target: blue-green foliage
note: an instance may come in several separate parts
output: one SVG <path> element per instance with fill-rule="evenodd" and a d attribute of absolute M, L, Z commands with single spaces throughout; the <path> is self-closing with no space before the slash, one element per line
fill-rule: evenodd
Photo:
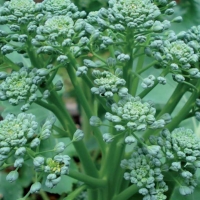
<path fill-rule="evenodd" d="M 23 199 L 33 193 L 39 192 L 41 188 L 49 191 L 61 184 L 63 175 L 67 175 L 78 178 L 91 188 L 96 181 L 106 181 L 109 186 L 111 180 L 120 180 L 123 184 L 122 177 L 113 177 L 109 180 L 110 171 L 108 163 L 104 166 L 97 161 L 94 166 L 89 153 L 85 153 L 86 148 L 82 142 L 85 134 L 90 134 L 91 127 L 101 149 L 101 154 L 103 163 L 114 157 L 117 166 L 112 166 L 118 170 L 121 160 L 121 167 L 119 175 L 124 173 L 125 182 L 136 187 L 135 192 L 125 198 L 123 190 L 120 186 L 105 192 L 106 199 L 120 200 L 117 196 L 127 199 L 137 193 L 142 195 L 144 200 L 162 200 L 167 199 L 167 192 L 173 189 L 167 176 L 171 176 L 181 195 L 191 195 L 197 185 L 196 173 L 200 167 L 200 140 L 190 129 L 178 128 L 179 123 L 189 117 L 195 116 L 200 122 L 199 78 L 200 40 L 200 26 L 194 26 L 187 30 L 176 33 L 170 29 L 172 24 L 181 22 L 183 18 L 179 16 L 173 17 L 176 1 L 160 0 L 109 0 L 106 6 L 91 12 L 82 11 L 73 3 L 69 0 L 45 0 L 41 3 L 36 3 L 32 0 L 11 0 L 4 3 L 0 9 L 0 25 L 5 29 L 0 31 L 0 66 L 4 69 L 11 68 L 13 71 L 7 70 L 0 72 L 0 100 L 9 102 L 18 114 L 7 114 L 0 123 L 0 162 L 1 170 L 9 166 L 15 167 L 6 176 L 7 181 L 14 182 L 20 179 L 19 169 L 28 164 L 36 177 L 31 185 L 30 190 Z M 85 130 L 77 129 L 69 114 L 61 102 L 57 92 L 63 88 L 63 80 L 54 81 L 59 68 L 66 69 L 74 86 L 77 97 L 85 112 L 82 114 L 89 119 L 83 119 L 82 126 Z M 177 98 L 174 94 L 166 103 L 169 109 L 163 106 L 160 113 L 156 111 L 157 106 L 153 102 L 142 99 L 159 84 L 167 86 L 169 74 L 176 83 L 173 85 L 184 86 L 180 89 L 181 97 Z M 84 176 L 70 174 L 70 157 L 66 154 L 67 146 L 63 141 L 54 140 L 55 146 L 50 145 L 44 152 L 40 149 L 45 141 L 59 135 L 65 135 L 71 140 L 83 165 Z M 34 103 L 42 106 L 54 113 L 55 117 L 49 118 L 42 123 L 38 123 L 37 117 L 29 113 Z M 185 91 L 191 93 L 187 107 L 173 118 L 172 113 Z M 96 98 L 103 104 L 102 115 L 107 120 L 104 124 L 97 112 L 98 106 L 86 101 Z M 24 60 L 20 62 L 8 58 L 14 52 L 29 60 L 31 65 L 27 67 Z M 86 82 L 89 89 L 84 95 L 79 83 L 79 77 Z M 88 0 L 78 4 L 90 10 Z M 100 132 L 99 126 L 109 126 L 108 130 Z M 132 154 L 125 154 L 125 146 L 131 149 Z M 120 155 L 112 156 L 115 152 L 121 151 Z M 111 155 L 104 157 L 107 150 Z M 104 167 L 108 166 L 108 174 Z M 100 187 L 99 194 L 104 190 Z M 151 68 L 151 73 L 145 73 Z M 53 128 L 57 134 L 53 135 Z M 104 0 L 98 2 L 104 4 Z M 138 93 L 138 87 L 142 92 Z M 64 193 L 63 189 L 59 193 Z"/>

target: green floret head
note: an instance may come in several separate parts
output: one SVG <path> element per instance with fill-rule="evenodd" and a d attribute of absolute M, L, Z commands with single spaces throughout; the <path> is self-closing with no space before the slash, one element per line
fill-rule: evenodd
<path fill-rule="evenodd" d="M 62 10 L 67 8 L 71 2 L 70 0 L 44 0 L 43 3 L 45 7 L 46 10 L 49 11 L 57 11 Z"/>
<path fill-rule="evenodd" d="M 168 189 L 167 185 L 166 184 L 163 180 L 164 176 L 161 169 L 155 165 L 154 159 L 156 159 L 157 155 L 152 156 L 144 149 L 146 148 L 140 148 L 136 147 L 130 159 L 126 160 L 122 160 L 121 165 L 122 168 L 126 170 L 124 174 L 125 181 L 126 180 L 128 180 L 133 184 L 139 187 L 139 193 L 145 197 L 142 199 L 157 199 L 161 200 L 162 199 L 166 199 L 166 197 L 164 194 Z"/>
<path fill-rule="evenodd" d="M 6 142 L 8 146 L 13 147 L 20 147 L 24 146 L 27 142 L 29 138 L 31 138 L 36 134 L 37 128 L 38 123 L 35 120 L 35 116 L 31 114 L 20 113 L 18 116 L 14 116 L 13 114 L 8 114 L 5 118 L 5 119 L 0 122 L 0 142 Z"/>
<path fill-rule="evenodd" d="M 66 30 L 67 31 L 72 28 L 73 28 L 74 23 L 72 19 L 68 16 L 60 15 L 62 16 L 55 16 L 51 18 L 48 19 L 45 23 L 44 28 L 46 28 L 50 30 L 50 32 L 58 32 L 62 31 L 62 32 Z"/>
<path fill-rule="evenodd" d="M 32 102 L 37 100 L 37 96 L 36 92 L 38 88 L 38 86 L 43 80 L 44 82 L 45 77 L 41 72 L 40 74 L 41 69 L 37 71 L 36 69 L 31 70 L 27 68 L 23 67 L 17 72 L 14 71 L 9 75 L 6 78 L 0 85 L 0 100 L 8 100 L 10 104 L 14 105 L 18 105 L 20 101 L 21 102 L 27 101 L 25 102 L 28 103 L 32 103 Z M 24 111 L 29 108 L 28 107 L 27 105 L 25 110 L 21 110 Z"/>
<path fill-rule="evenodd" d="M 97 78 L 94 81 L 97 87 L 93 87 L 91 90 L 93 93 L 98 94 L 101 96 L 109 97 L 110 96 L 108 95 L 113 96 L 113 94 L 118 92 L 118 95 L 121 96 L 125 96 L 128 94 L 127 89 L 125 90 L 123 86 L 127 83 L 126 82 L 124 79 L 120 78 L 116 75 L 111 73 L 107 71 L 104 71 L 102 72 L 98 70 L 93 70 L 93 71 L 92 75 Z"/>
<path fill-rule="evenodd" d="M 113 1 L 111 0 L 110 3 L 110 5 L 114 7 L 112 8 L 117 11 L 125 17 L 130 17 L 130 21 L 132 21 L 131 18 L 137 20 L 133 21 L 136 23 L 140 23 L 142 22 L 138 22 L 137 19 L 135 18 L 141 17 L 139 16 L 143 15 L 142 17 L 144 21 L 156 18 L 157 16 L 161 14 L 161 13 L 158 7 L 153 3 L 149 0 L 115 0 Z"/>
<path fill-rule="evenodd" d="M 14 72 L 4 80 L 0 85 L 1 97 L 0 95 L 1 100 L 9 99 L 9 102 L 14 105 L 16 105 L 21 101 L 26 99 L 30 89 L 32 81 L 30 77 L 28 77 L 28 73 L 23 73 L 23 74 L 18 72 Z"/>
<path fill-rule="evenodd" d="M 197 149 L 195 150 L 200 150 L 200 139 L 195 135 L 191 129 L 179 128 L 175 129 L 171 134 L 172 141 L 175 145 L 176 144 L 182 149 L 188 148 L 193 150 Z"/>
<path fill-rule="evenodd" d="M 156 121 L 154 116 L 157 110 L 153 107 L 147 102 L 143 102 L 139 99 L 141 98 L 134 97 L 130 95 L 128 95 L 123 98 L 117 103 L 112 104 L 111 108 L 113 112 L 114 113 L 118 116 L 125 122 L 127 123 L 127 128 L 129 128 L 133 130 L 142 131 L 146 130 L 147 126 L 148 126 L 153 129 L 159 128 L 163 124 L 158 123 L 159 121 L 160 120 Z M 113 119 L 113 117 L 109 118 L 109 116 L 107 119 L 114 122 L 112 119 Z"/>
<path fill-rule="evenodd" d="M 140 12 L 147 13 L 149 12 L 146 8 L 153 5 L 156 7 L 150 0 L 118 0 L 117 3 L 115 3 L 113 7 L 118 9 L 122 11 L 124 12 L 122 13 L 125 13 L 130 16 L 134 16 L 140 13 Z M 157 9 L 158 11 L 158 8 Z"/>
<path fill-rule="evenodd" d="M 194 52 L 193 48 L 192 48 L 186 44 L 182 41 L 180 40 L 176 40 L 178 41 L 173 42 L 168 46 L 169 52 L 174 58 L 175 60 L 178 59 L 180 61 L 181 58 L 185 58 L 187 63 L 188 62 L 193 61 L 192 58 L 193 54 L 194 56 Z M 198 60 L 193 60 L 195 61 L 199 60 L 197 59 Z"/>
<path fill-rule="evenodd" d="M 11 0 L 9 3 L 8 8 L 14 11 L 16 11 L 17 10 L 26 13 L 24 12 L 29 12 L 34 10 L 35 6 L 35 2 L 32 0 Z"/>

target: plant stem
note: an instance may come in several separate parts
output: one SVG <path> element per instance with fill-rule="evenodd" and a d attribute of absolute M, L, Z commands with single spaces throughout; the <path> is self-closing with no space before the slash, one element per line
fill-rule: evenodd
<path fill-rule="evenodd" d="M 69 176 L 83 182 L 87 185 L 91 187 L 92 188 L 101 188 L 106 186 L 106 181 L 101 179 L 94 178 L 90 176 L 77 172 L 79 171 L 70 170 L 68 176 Z"/>
<path fill-rule="evenodd" d="M 106 150 L 107 151 L 106 154 L 107 155 L 104 162 L 102 163 L 102 167 L 100 172 L 100 176 L 104 179 L 104 177 L 107 181 L 108 187 L 107 185 L 107 190 L 104 191 L 108 194 L 107 195 L 106 200 L 108 199 L 108 200 L 112 198 L 114 194 L 115 189 L 119 183 L 120 182 L 116 182 L 120 173 L 118 172 L 123 169 L 120 168 L 120 162 L 122 158 L 122 156 L 124 152 L 125 145 L 123 144 L 122 143 L 122 138 L 116 138 L 109 146 Z"/>
<path fill-rule="evenodd" d="M 133 184 L 134 185 L 132 185 L 119 194 L 113 198 L 111 199 L 114 200 L 126 200 L 133 196 L 138 190 L 138 187 L 137 186 Z"/>
<path fill-rule="evenodd" d="M 26 46 L 27 46 L 26 50 L 27 52 L 32 65 L 36 68 L 40 68 L 41 64 L 38 58 L 38 57 L 35 52 L 31 47 L 32 47 L 31 40 L 31 38 L 28 38 L 27 41 Z M 28 32 L 27 35 L 29 35 Z"/>
<path fill-rule="evenodd" d="M 178 103 L 181 99 L 184 94 L 187 90 L 185 90 L 189 87 L 188 86 L 180 84 L 178 84 L 173 93 L 167 102 L 164 107 L 161 111 L 157 116 L 157 119 L 165 113 L 167 113 L 171 114 L 177 105 Z"/>
<path fill-rule="evenodd" d="M 39 191 L 41 192 L 39 192 L 42 197 L 43 200 L 49 200 L 48 196 L 47 196 L 46 192 L 45 192 L 41 190 Z"/>
<path fill-rule="evenodd" d="M 130 93 L 131 94 L 134 96 L 136 95 L 139 82 L 140 78 L 139 80 L 139 77 L 135 77 L 131 83 L 129 83 Z M 137 65 L 135 70 L 136 74 L 139 70 L 140 69 L 144 68 L 143 67 L 145 55 L 141 55 L 138 59 Z M 141 48 L 140 51 L 140 53 L 143 53 L 144 52 L 144 48 Z"/>
<path fill-rule="evenodd" d="M 88 119 L 90 119 L 91 116 L 93 116 L 93 111 L 92 111 L 84 94 L 80 87 L 76 76 L 73 68 L 72 67 L 68 67 L 67 70 L 73 85 L 77 95 L 78 95 L 80 102 L 83 108 Z M 103 141 L 101 133 L 98 128 L 94 127 L 92 127 L 92 128 L 94 132 L 95 137 L 96 137 L 102 152 L 103 157 L 105 154 L 105 150 L 104 152 L 105 147 L 105 143 Z"/>
<path fill-rule="evenodd" d="M 64 130 L 69 130 L 69 132 L 66 131 L 66 133 L 70 133 L 66 136 L 69 137 L 70 137 L 71 140 L 73 138 L 73 134 L 76 130 L 76 127 L 73 121 L 68 113 L 59 100 L 56 95 L 56 93 L 52 92 L 49 101 L 53 103 L 54 101 L 54 104 L 48 104 L 44 102 L 40 101 L 37 101 L 38 104 L 52 111 L 56 116 L 62 124 Z M 73 144 L 76 150 L 83 165 L 85 172 L 89 175 L 96 177 L 98 177 L 98 173 L 96 168 L 83 142 L 81 141 L 73 143 Z"/>
<path fill-rule="evenodd" d="M 153 87 L 151 87 L 146 89 L 138 95 L 141 99 L 145 97 L 148 93 L 156 87 L 159 82 L 158 80 L 155 80 Z M 164 76 L 165 77 L 168 73 L 168 68 L 164 69 L 163 70 L 159 76 Z"/>
<path fill-rule="evenodd" d="M 190 97 L 187 102 L 184 106 L 179 112 L 173 119 L 166 127 L 167 128 L 171 131 L 176 127 L 177 127 L 180 122 L 187 117 L 188 114 L 192 108 L 195 104 L 195 101 L 198 96 L 198 94 L 197 93 L 193 93 Z"/>
<path fill-rule="evenodd" d="M 156 64 L 157 62 L 158 64 L 158 61 L 154 61 L 145 67 L 139 70 L 138 73 L 139 74 L 143 73 L 145 71 Z"/>
<path fill-rule="evenodd" d="M 62 199 L 63 200 L 71 200 L 76 198 L 81 192 L 87 188 L 87 186 L 85 185 L 84 185 L 80 186 L 80 187 L 76 189 L 67 196 L 66 198 Z"/>
<path fill-rule="evenodd" d="M 4 55 L 0 55 L 1 56 L 3 56 L 3 59 L 7 66 L 6 67 L 6 68 L 10 68 L 16 71 L 17 71 L 21 68 L 19 66 L 14 63 L 8 58 Z"/>

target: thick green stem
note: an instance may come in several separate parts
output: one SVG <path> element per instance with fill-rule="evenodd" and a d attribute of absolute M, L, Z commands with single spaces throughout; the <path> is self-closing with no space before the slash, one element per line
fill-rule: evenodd
<path fill-rule="evenodd" d="M 187 102 L 184 106 L 179 112 L 172 120 L 167 126 L 166 124 L 166 129 L 167 127 L 170 131 L 177 127 L 180 123 L 181 121 L 185 119 L 190 111 L 194 106 L 195 105 L 195 101 L 199 94 L 195 92 L 193 92 Z M 168 101 L 171 105 L 171 111 L 179 103 L 176 101 L 182 97 L 181 95 L 178 99 L 175 94 L 175 93 L 172 94 L 174 95 L 173 104 L 172 101 Z M 148 139 L 149 135 L 153 134 L 152 133 L 152 130 L 149 130 L 144 133 L 143 137 L 145 140 Z M 200 84 L 200 82 L 199 80 L 196 86 L 198 88 Z M 168 109 L 167 104 L 164 109 L 162 109 L 168 111 Z M 156 132 L 158 131 L 154 131 L 154 134 L 158 133 Z"/>
<path fill-rule="evenodd" d="M 84 183 L 92 188 L 101 188 L 106 186 L 106 181 L 101 179 L 94 178 L 90 176 L 77 172 L 79 171 L 70 170 L 68 176 L 69 176 L 80 181 L 84 182 Z"/>
<path fill-rule="evenodd" d="M 82 89 L 81 89 L 77 80 L 77 78 L 75 74 L 74 69 L 72 67 L 68 67 L 67 70 L 73 85 L 77 95 L 79 97 L 80 103 L 82 106 L 88 119 L 89 119 L 94 115 L 92 110 L 84 94 Z M 105 143 L 103 141 L 101 133 L 98 128 L 94 127 L 92 127 L 92 128 L 94 132 L 95 137 L 96 137 L 100 147 L 103 155 L 105 155 L 105 151 L 104 153 L 105 147 Z"/>
<path fill-rule="evenodd" d="M 70 115 L 66 109 L 61 99 L 59 99 L 58 94 L 54 91 L 52 91 L 50 96 L 47 100 L 51 105 L 51 107 L 45 107 L 48 109 L 50 108 L 51 110 L 56 116 L 60 121 L 62 123 L 63 127 L 65 130 L 69 130 L 69 136 L 72 140 L 74 132 L 76 131 L 76 127 L 75 124 Z M 87 174 L 94 177 L 98 177 L 98 172 L 94 163 L 93 163 L 91 158 L 87 150 L 85 144 L 81 141 L 80 141 L 73 143 L 73 144 L 79 156 L 81 162 L 86 173 Z M 34 67 L 39 68 L 38 65 L 38 58 L 32 48 L 30 48 L 31 44 L 30 38 L 29 40 L 28 38 L 27 44 L 28 46 L 27 51 L 32 64 L 33 64 Z M 74 62 L 75 59 L 71 61 Z M 41 64 L 39 62 L 40 66 L 41 68 Z"/>
<path fill-rule="evenodd" d="M 67 124 L 66 125 L 65 117 L 63 114 L 63 112 L 59 112 L 61 111 L 53 104 L 47 103 L 43 101 L 39 100 L 38 100 L 34 103 L 36 103 L 41 106 L 51 111 L 52 111 L 52 114 L 53 112 L 61 123 L 64 129 L 65 128 L 67 127 L 65 126 L 69 127 L 71 125 Z M 70 136 L 70 132 L 67 132 L 65 129 L 66 133 L 65 131 L 65 136 L 71 137 Z"/>
<path fill-rule="evenodd" d="M 187 102 L 184 106 L 179 112 L 173 119 L 166 127 L 167 128 L 171 131 L 179 125 L 182 120 L 186 118 L 191 109 L 194 107 L 196 98 L 198 97 L 198 94 L 197 93 L 193 93 L 190 97 Z"/>
<path fill-rule="evenodd" d="M 119 194 L 112 199 L 113 200 L 127 200 L 131 197 L 136 193 L 138 192 L 138 187 L 135 185 L 133 185 L 129 187 Z"/>
<path fill-rule="evenodd" d="M 135 77 L 131 83 L 129 83 L 130 93 L 131 94 L 134 96 L 136 96 L 137 91 L 138 87 L 139 81 L 140 80 L 139 77 Z M 137 65 L 135 70 L 136 74 L 141 68 L 142 70 L 144 62 L 145 55 L 143 55 L 139 57 L 138 60 Z M 140 53 L 144 52 L 144 48 L 141 48 L 140 52 L 142 52 Z"/>
<path fill-rule="evenodd" d="M 157 116 L 157 118 L 158 118 L 164 114 L 167 113 L 171 114 L 177 105 L 178 103 L 181 99 L 184 94 L 187 90 L 185 90 L 189 87 L 188 86 L 180 84 L 179 83 L 171 96 L 167 102 L 164 107 L 161 111 Z"/>
<path fill-rule="evenodd" d="M 63 127 L 65 130 L 69 130 L 69 132 L 66 132 L 66 136 L 71 138 L 72 139 L 73 138 L 73 134 L 76 130 L 76 127 L 73 121 L 70 116 L 57 97 L 55 93 L 52 93 L 51 96 L 50 100 L 48 100 L 55 104 L 48 104 L 44 102 L 40 101 L 37 101 L 38 104 L 50 110 L 54 113 L 61 123 Z M 87 174 L 96 177 L 98 177 L 98 173 L 96 168 L 93 162 L 92 161 L 90 156 L 83 142 L 81 141 L 73 143 L 73 144 L 75 148 L 76 149 L 82 164 L 83 164 L 84 169 Z"/>
<path fill-rule="evenodd" d="M 10 68 L 16 71 L 17 71 L 21 68 L 19 66 L 14 63 L 8 58 L 4 55 L 0 55 L 0 56 L 4 57 L 2 58 L 4 62 L 6 65 L 5 69 L 6 68 Z M 2 67 L 1 68 L 2 70 Z"/>
<path fill-rule="evenodd" d="M 35 52 L 31 47 L 32 47 L 31 40 L 31 38 L 28 38 L 26 45 L 27 46 L 26 50 L 27 52 L 32 65 L 36 68 L 40 68 L 41 66 L 41 64 L 38 58 L 38 57 Z"/>
<path fill-rule="evenodd" d="M 118 173 L 122 170 L 120 167 L 120 163 L 123 155 L 125 146 L 122 142 L 122 139 L 120 138 L 116 138 L 116 141 L 114 141 L 108 146 L 106 156 L 107 154 L 107 156 L 104 163 L 102 164 L 102 168 L 100 172 L 100 175 L 101 177 L 106 179 L 108 184 L 107 189 L 105 192 L 107 193 L 106 200 L 107 200 L 111 199 L 114 195 L 115 189 L 119 183 L 120 182 L 117 182 L 119 174 L 120 175 L 122 174 Z"/>
<path fill-rule="evenodd" d="M 86 185 L 84 185 L 80 186 L 80 187 L 76 189 L 65 198 L 61 200 L 70 200 L 75 199 L 80 193 L 81 195 L 81 192 L 85 190 L 87 187 Z"/>
<path fill-rule="evenodd" d="M 42 197 L 43 200 L 49 200 L 49 198 L 47 194 L 43 191 L 42 190 L 39 192 Z"/>

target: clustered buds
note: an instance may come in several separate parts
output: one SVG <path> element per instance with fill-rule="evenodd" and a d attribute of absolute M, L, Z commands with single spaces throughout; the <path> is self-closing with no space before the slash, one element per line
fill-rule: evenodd
<path fill-rule="evenodd" d="M 98 70 L 93 70 L 92 75 L 96 78 L 94 81 L 95 85 L 99 86 L 91 88 L 92 93 L 97 94 L 101 96 L 108 97 L 108 98 L 113 96 L 115 94 L 113 93 L 118 93 L 118 95 L 122 97 L 128 95 L 128 89 L 124 87 L 123 87 L 126 83 L 127 82 L 123 79 L 116 76 L 118 75 L 115 75 L 107 71 L 104 71 L 102 72 Z M 117 72 L 119 70 L 116 70 L 116 74 Z"/>
<path fill-rule="evenodd" d="M 0 122 L 0 141 L 2 158 L 4 157 L 6 160 L 8 153 L 9 155 L 10 151 L 14 150 L 16 155 L 19 156 L 23 156 L 24 154 L 25 149 L 23 148 L 29 141 L 29 144 L 31 139 L 32 141 L 36 138 L 37 134 L 38 124 L 35 120 L 35 116 L 31 114 L 20 113 L 19 115 L 15 116 L 12 114 L 8 114 L 3 121 Z M 8 149 L 10 150 L 5 150 Z"/>
<path fill-rule="evenodd" d="M 163 179 L 164 177 L 162 173 L 162 168 L 161 170 L 162 162 L 159 160 L 162 158 L 162 154 L 159 151 L 155 154 L 150 154 L 148 149 L 144 148 L 135 148 L 133 153 L 130 159 L 126 160 L 126 159 L 121 161 L 121 167 L 127 171 L 124 174 L 124 179 L 129 181 L 133 184 L 137 185 L 139 189 L 139 193 L 145 197 L 142 199 L 166 199 L 166 195 L 164 193 L 168 191 L 168 187 Z"/>
<path fill-rule="evenodd" d="M 34 159 L 33 163 L 36 171 L 44 172 L 48 174 L 46 178 L 45 185 L 50 188 L 52 188 L 57 185 L 60 181 L 61 179 L 61 175 L 66 175 L 69 173 L 70 157 L 66 155 L 59 155 L 61 154 L 54 156 L 52 160 L 52 158 L 47 158 L 46 161 L 43 157 L 39 156 L 35 158 Z M 59 147 L 57 146 L 62 145 L 60 144 L 56 146 Z"/>
<path fill-rule="evenodd" d="M 25 102 L 25 105 L 22 106 L 21 110 L 24 111 L 28 109 L 31 103 L 37 100 L 38 99 L 38 95 L 37 93 L 38 87 L 45 79 L 45 75 L 48 74 L 48 70 L 40 69 L 39 70 L 35 69 L 31 70 L 27 68 L 22 68 L 18 71 L 14 71 L 9 75 L 5 75 L 3 81 L 0 85 L 0 100 L 4 101 L 8 100 L 10 104 L 14 105 L 18 105 L 21 102 Z"/>
<path fill-rule="evenodd" d="M 143 103 L 139 97 L 132 97 L 131 95 L 127 95 L 127 96 L 123 98 L 117 103 L 112 104 L 111 107 L 113 114 L 112 114 L 108 112 L 106 113 L 105 118 L 112 122 L 116 124 L 120 124 L 133 131 L 143 131 L 147 129 L 148 128 L 152 129 L 156 129 L 163 128 L 165 124 L 165 120 L 161 119 L 160 120 L 156 120 L 154 116 L 156 112 L 156 110 L 152 105 L 147 102 Z M 115 128 L 119 129 L 120 128 L 115 126 Z"/>
<path fill-rule="evenodd" d="M 167 38 L 165 37 L 158 37 L 152 38 L 152 40 L 149 45 L 146 49 L 146 54 L 153 57 L 159 62 L 162 67 L 168 67 L 169 71 L 171 71 L 173 75 L 174 80 L 178 82 L 182 82 L 185 81 L 185 77 L 193 79 L 198 78 L 200 78 L 200 74 L 199 69 L 194 67 L 194 63 L 198 62 L 199 56 L 199 51 L 200 47 L 198 43 L 198 36 L 194 34 L 192 34 L 190 30 L 191 37 L 190 38 L 189 33 L 185 32 L 180 32 L 177 36 L 174 32 L 170 32 L 167 36 Z M 161 82 L 161 80 L 159 77 L 158 81 Z M 193 27 L 194 30 L 197 27 Z"/>
<path fill-rule="evenodd" d="M 167 129 L 163 129 L 160 133 L 160 136 L 150 136 L 149 140 L 152 145 L 150 146 L 145 146 L 141 148 L 137 147 L 134 147 L 134 151 L 130 159 L 121 161 L 121 167 L 127 171 L 124 174 L 124 178 L 132 183 L 137 185 L 139 189 L 139 193 L 145 197 L 142 199 L 166 199 L 166 195 L 164 193 L 168 191 L 167 181 L 169 181 L 168 173 L 173 174 L 173 179 L 178 179 L 179 187 L 179 191 L 181 195 L 187 195 L 192 193 L 197 185 L 196 176 L 196 171 L 200 166 L 200 139 L 194 134 L 192 130 L 183 128 L 178 128 L 170 133 Z"/>
<path fill-rule="evenodd" d="M 196 176 L 195 174 L 197 169 L 200 168 L 200 139 L 195 135 L 191 129 L 177 128 L 170 133 L 167 129 L 163 129 L 158 137 L 152 136 L 149 139 L 151 143 L 155 145 L 159 145 L 163 153 L 163 155 L 166 159 L 166 166 L 165 170 L 169 171 L 169 173 L 176 173 L 176 177 L 178 174 L 179 180 L 179 185 L 180 183 L 179 190 L 180 194 L 184 195 L 191 194 L 194 190 L 197 184 L 196 180 Z"/>
<path fill-rule="evenodd" d="M 47 132 L 48 129 L 48 137 L 50 136 L 52 127 L 52 123 L 54 123 L 54 121 L 53 120 L 50 125 L 49 121 L 45 122 L 41 131 L 40 132 L 38 124 L 36 121 L 35 116 L 31 114 L 21 113 L 16 116 L 12 114 L 8 114 L 4 119 L 5 120 L 0 121 L 0 162 L 2 166 L 10 156 L 11 157 L 14 153 L 14 161 L 13 166 L 17 169 L 13 171 L 12 171 L 8 174 L 6 179 L 11 182 L 15 181 L 18 177 L 19 176 L 17 170 L 19 168 L 23 166 L 25 158 L 29 157 L 29 152 L 33 150 L 34 151 L 36 147 L 38 147 L 43 139 L 47 139 L 47 137 L 43 137 L 44 133 L 42 132 Z M 36 165 L 40 165 L 37 163 L 42 163 L 43 161 L 36 160 Z"/>

